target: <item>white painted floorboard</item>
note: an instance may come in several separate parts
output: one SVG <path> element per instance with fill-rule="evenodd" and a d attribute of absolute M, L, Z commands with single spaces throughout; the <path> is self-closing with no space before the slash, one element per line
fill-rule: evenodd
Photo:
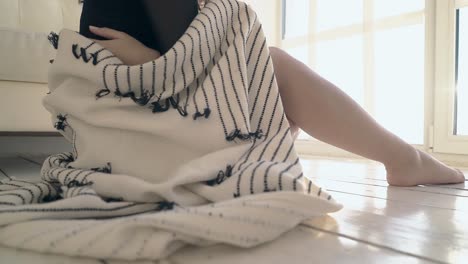
<path fill-rule="evenodd" d="M 300 227 L 286 234 L 280 240 L 252 249 L 245 250 L 221 245 L 207 248 L 186 248 L 163 263 L 259 263 L 382 263 L 468 263 L 468 186 L 463 184 L 439 186 L 425 186 L 406 188 L 389 187 L 385 180 L 385 172 L 381 166 L 372 162 L 327 160 L 323 159 L 301 160 L 306 174 L 313 181 L 330 191 L 338 201 L 344 204 L 345 209 L 329 216 L 312 219 Z M 0 158 L 0 177 L 16 177 L 20 179 L 38 178 L 41 166 L 46 157 L 21 154 L 17 157 L 9 158 Z M 43 255 L 0 247 L 0 263 L 104 263 L 99 261 L 79 259 L 79 260 L 56 256 Z"/>

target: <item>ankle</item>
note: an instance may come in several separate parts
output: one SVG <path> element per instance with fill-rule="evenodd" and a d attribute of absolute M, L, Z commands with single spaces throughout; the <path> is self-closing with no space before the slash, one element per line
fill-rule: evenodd
<path fill-rule="evenodd" d="M 396 153 L 395 153 L 384 162 L 383 163 L 388 173 L 389 172 L 405 169 L 405 168 L 417 166 L 421 161 L 421 155 L 420 151 L 416 149 L 412 146 L 408 144 L 408 147 Z"/>

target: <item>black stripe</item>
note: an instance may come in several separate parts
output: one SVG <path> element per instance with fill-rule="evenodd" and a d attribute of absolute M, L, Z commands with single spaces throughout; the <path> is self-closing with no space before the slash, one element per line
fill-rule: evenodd
<path fill-rule="evenodd" d="M 166 90 L 166 81 L 168 80 L 167 76 L 167 72 L 168 62 L 167 56 L 163 56 L 164 62 L 163 79 L 163 88 L 161 92 L 156 100 L 156 102 L 160 102 L 161 99 L 164 94 L 165 94 Z"/>
<path fill-rule="evenodd" d="M 115 83 L 116 89 L 115 88 L 116 92 L 120 93 L 119 83 L 118 80 L 118 70 L 121 65 L 117 65 L 114 72 Z"/>
<path fill-rule="evenodd" d="M 206 39 L 207 41 L 209 53 L 210 56 L 212 56 L 212 52 L 211 47 L 209 40 L 207 29 L 205 23 L 197 18 L 196 20 L 200 22 L 203 26 L 205 30 L 204 29 Z M 210 29 L 212 34 L 211 35 L 213 39 L 214 44 L 216 45 L 216 41 L 213 28 L 211 22 L 211 20 L 208 16 L 208 18 L 210 22 Z M 202 90 L 205 98 L 206 108 L 209 108 L 209 106 L 207 94 L 204 88 L 204 86 L 202 86 Z M 205 76 L 208 76 L 208 69 L 206 65 L 205 67 L 205 63 L 201 51 L 201 57 L 204 70 Z M 202 50 L 201 41 L 199 41 L 200 49 L 201 50 Z M 212 59 L 214 65 L 215 62 L 214 57 L 214 53 Z M 200 32 L 195 28 L 199 34 L 201 40 Z"/>
<path fill-rule="evenodd" d="M 128 92 L 131 92 L 132 91 L 131 78 L 130 70 L 130 66 L 127 66 L 127 78 L 128 88 Z"/>
<path fill-rule="evenodd" d="M 94 42 L 92 42 L 87 46 L 83 49 L 87 50 L 88 49 L 95 44 L 97 43 L 93 41 Z"/>
<path fill-rule="evenodd" d="M 242 104 L 239 97 L 234 80 L 231 67 L 231 63 L 229 58 L 229 54 L 227 52 L 226 57 L 228 65 L 227 67 L 229 71 L 230 81 L 231 79 L 231 87 L 234 92 L 237 102 L 240 111 L 244 120 L 244 125 L 247 130 L 250 127 L 244 112 L 245 112 L 245 109 L 243 109 Z M 241 72 L 243 70 L 239 68 L 238 70 Z M 223 88 L 224 86 L 224 80 L 223 82 Z M 237 124 L 236 127 L 237 129 Z"/>
<path fill-rule="evenodd" d="M 173 79 L 173 87 L 171 96 L 172 98 L 175 94 L 176 82 L 176 76 L 178 61 L 178 53 L 176 49 L 174 48 L 173 47 L 174 55 L 174 62 Z"/>
<path fill-rule="evenodd" d="M 274 139 L 276 139 L 276 138 L 279 134 L 281 130 L 279 128 L 277 132 L 274 136 L 270 137 L 269 141 L 266 143 L 258 159 L 258 161 L 262 159 L 263 159 L 263 157 L 266 152 L 266 151 Z M 272 161 L 275 159 L 270 160 Z M 284 116 L 283 117 L 284 119 Z"/>
<path fill-rule="evenodd" d="M 245 12 L 247 16 L 247 20 L 250 28 L 251 24 L 250 13 L 249 11 L 250 11 L 247 4 L 245 3 L 244 2 Z M 250 33 L 251 32 L 247 33 L 250 34 Z"/>
<path fill-rule="evenodd" d="M 268 138 L 270 134 L 271 129 L 274 118 L 275 120 L 278 116 L 277 114 L 276 116 L 277 107 L 280 101 L 280 94 L 277 90 L 276 92 L 277 92 L 276 100 L 273 109 L 268 126 L 267 132 L 265 134 L 265 138 Z M 282 119 L 284 119 L 284 115 L 282 115 Z M 281 124 L 280 129 L 282 126 L 282 121 Z M 279 131 L 279 129 L 277 133 L 278 135 Z"/>
<path fill-rule="evenodd" d="M 15 184 L 7 183 L 0 182 L 0 185 L 4 186 L 4 185 L 16 187 L 21 187 L 23 186 Z"/>
<path fill-rule="evenodd" d="M 84 172 L 80 169 L 73 169 L 69 171 L 64 178 L 62 182 L 63 182 L 64 185 L 66 185 L 71 181 L 68 181 L 68 177 L 73 173 L 76 171 L 82 171 L 79 173 Z M 57 179 L 60 181 L 60 180 L 58 177 Z"/>
<path fill-rule="evenodd" d="M 145 93 L 144 88 L 143 73 L 144 75 L 143 69 L 143 65 L 140 65 L 140 95 L 141 97 L 144 96 Z"/>
<path fill-rule="evenodd" d="M 236 164 L 237 164 L 237 169 L 235 170 L 240 170 L 244 164 L 246 164 L 250 157 L 250 156 L 254 150 L 258 147 L 256 144 L 257 143 L 257 139 L 255 137 L 254 140 L 251 146 L 247 152 L 243 154 Z M 243 159 L 243 161 L 241 162 L 239 161 Z"/>
<path fill-rule="evenodd" d="M 78 159 L 79 155 L 77 151 L 76 142 L 76 133 L 72 128 L 73 138 L 73 142 L 72 147 L 73 145 L 74 159 L 76 161 Z"/>
<path fill-rule="evenodd" d="M 272 75 L 269 88 L 268 89 L 266 98 L 263 100 L 265 100 L 263 108 L 261 113 L 260 118 L 258 122 L 258 127 L 257 132 L 260 128 L 261 129 L 267 105 L 268 104 L 271 92 L 274 79 L 274 75 Z M 252 114 L 253 114 L 255 110 L 255 104 L 254 104 L 251 115 Z M 257 100 L 254 101 L 257 102 Z M 252 115 L 251 116 L 252 118 Z"/>
<path fill-rule="evenodd" d="M 260 93 L 263 89 L 264 86 L 263 85 L 265 78 L 266 73 L 270 65 L 271 60 L 270 60 L 269 56 L 259 56 L 254 72 L 257 69 L 258 65 L 258 63 L 262 57 L 266 57 L 267 59 L 261 76 L 260 83 L 258 87 L 256 95 L 251 112 L 250 116 L 250 120 L 252 120 L 252 117 L 255 112 L 256 107 L 259 97 Z M 252 87 L 255 76 L 251 79 L 251 81 L 249 87 L 249 89 Z M 273 77 L 271 78 L 274 78 L 274 74 Z M 266 45 L 262 46 L 265 47 L 265 46 Z M 249 91 L 250 94 L 250 90 Z"/>
<path fill-rule="evenodd" d="M 287 161 L 289 157 L 292 152 L 292 151 L 294 148 L 294 143 L 293 141 L 283 161 L 284 162 L 286 162 Z"/>
<path fill-rule="evenodd" d="M 132 203 L 132 204 L 110 208 L 95 208 L 91 207 L 73 208 L 41 208 L 43 209 L 37 208 L 23 208 L 13 209 L 4 210 L 0 209 L 0 214 L 5 213 L 29 213 L 38 212 L 47 213 L 45 212 L 52 213 L 75 212 L 111 212 L 128 209 L 134 207 L 140 206 L 146 204 L 136 203 Z M 153 209 L 149 209 L 146 211 L 151 211 L 155 209 Z M 155 205 L 156 209 L 159 206 Z"/>
<path fill-rule="evenodd" d="M 26 201 L 24 197 L 20 194 L 14 193 L 11 193 L 7 194 L 0 194 L 0 197 L 13 196 L 20 198 L 22 202 L 22 204 L 26 204 Z"/>
<path fill-rule="evenodd" d="M 152 93 L 150 94 L 154 95 L 155 94 L 155 90 L 156 76 L 156 64 L 154 60 L 152 62 Z"/>
<path fill-rule="evenodd" d="M 253 194 L 254 194 L 254 179 L 256 175 L 256 172 L 259 167 L 267 161 L 262 161 L 258 163 L 256 167 L 252 170 L 252 173 L 250 179 L 250 193 Z"/>
<path fill-rule="evenodd" d="M 244 75 L 244 71 L 242 69 L 239 55 L 239 51 L 237 46 L 237 42 L 234 42 L 234 44 L 238 66 L 239 71 L 242 79 L 244 89 L 245 88 L 247 88 L 247 84 L 245 83 L 246 79 Z M 242 41 L 244 52 L 245 50 L 245 44 L 246 46 L 245 40 L 245 36 L 243 30 L 243 26 L 242 21 L 240 17 L 240 6 L 238 1 L 235 1 L 237 5 L 238 22 L 240 30 L 240 33 L 243 41 Z M 234 30 L 234 10 L 231 2 L 228 3 L 231 5 L 231 20 L 232 24 L 231 27 L 234 34 L 235 39 L 237 35 L 235 28 Z"/>
<path fill-rule="evenodd" d="M 236 186 L 236 191 L 238 192 L 234 193 L 234 198 L 240 197 L 241 193 L 240 194 L 240 189 L 241 179 L 243 174 L 246 170 L 247 169 L 255 163 L 252 162 L 241 171 L 238 176 Z"/>
<path fill-rule="evenodd" d="M 91 171 L 83 177 L 81 181 L 83 183 L 88 183 L 88 177 L 97 173 L 98 172 L 92 171 Z"/>
<path fill-rule="evenodd" d="M 199 110 L 198 105 L 196 101 L 196 96 L 199 86 L 199 80 L 198 80 L 195 68 L 194 57 L 194 48 L 195 42 L 193 37 L 189 32 L 185 33 L 188 35 L 191 41 L 191 50 L 190 61 L 192 69 L 193 77 L 194 80 L 196 80 L 196 87 L 194 88 L 192 100 L 195 106 L 195 110 L 198 114 Z M 200 58 L 202 62 L 203 66 L 204 69 L 205 67 L 203 60 L 201 44 L 200 34 L 197 28 L 198 35 L 199 37 L 200 53 Z M 187 94 L 186 106 L 188 104 L 189 96 L 189 94 Z M 192 25 L 191 28 L 195 28 Z"/>
<path fill-rule="evenodd" d="M 283 180 L 283 174 L 284 174 L 289 171 L 292 167 L 296 166 L 299 162 L 299 158 L 292 164 L 291 164 L 279 174 L 278 181 L 278 185 L 280 190 L 283 190 L 282 182 Z"/>
<path fill-rule="evenodd" d="M 187 86 L 187 83 L 185 71 L 185 63 L 187 55 L 187 50 L 186 45 L 181 39 L 180 42 L 182 44 L 183 50 L 183 57 L 181 71 L 182 69 L 183 85 L 184 90 Z M 193 68 L 193 63 L 192 66 Z"/>
<path fill-rule="evenodd" d="M 225 101 L 227 105 L 227 109 L 228 109 L 232 119 L 232 121 L 234 124 L 234 129 L 238 129 L 239 128 L 234 115 L 232 111 L 232 108 L 229 99 L 228 94 L 227 96 L 226 86 L 222 69 L 222 67 L 217 67 L 219 73 L 221 78 L 222 83 L 221 83 L 225 98 Z M 216 86 L 214 86 L 215 88 L 216 91 Z"/>
<path fill-rule="evenodd" d="M 219 40 L 220 47 L 219 48 L 219 52 L 217 52 L 221 55 L 223 51 L 222 50 L 222 41 L 224 36 L 226 36 L 226 32 L 224 30 L 223 34 L 224 33 L 223 37 L 221 37 L 220 30 L 220 28 L 218 24 L 218 18 L 219 16 L 222 20 L 222 15 L 220 14 L 216 15 L 216 14 L 213 9 L 209 8 L 211 7 L 205 7 L 212 12 L 215 18 L 215 24 Z M 210 17 L 207 16 L 209 20 L 211 27 L 212 22 L 210 18 Z M 223 26 L 223 22 L 221 19 L 221 23 Z"/>
<path fill-rule="evenodd" d="M 297 181 L 301 179 L 304 175 L 302 171 L 300 174 L 300 175 L 295 178 L 294 177 L 293 184 L 293 190 L 296 191 L 297 191 Z"/>
<path fill-rule="evenodd" d="M 264 178 L 264 192 L 267 192 L 274 191 L 276 190 L 271 190 L 268 185 L 268 180 L 269 172 L 273 166 L 280 164 L 279 162 L 273 162 L 275 163 L 270 164 L 265 171 Z"/>
<path fill-rule="evenodd" d="M 228 21 L 229 16 L 228 15 L 226 7 L 225 10 L 225 16 L 220 12 L 222 12 L 219 6 L 216 2 L 213 2 L 216 7 L 217 8 L 219 13 L 219 18 L 220 16 L 222 24 L 224 31 L 224 35 L 226 38 L 227 45 L 230 46 L 229 38 L 227 38 L 227 29 L 226 31 L 229 22 Z M 226 25 L 224 22 L 224 16 L 226 19 Z M 222 2 L 223 4 L 224 6 L 224 2 Z"/>
<path fill-rule="evenodd" d="M 228 135 L 228 134 L 225 123 L 223 117 L 223 116 L 220 109 L 220 105 L 217 92 L 217 89 L 214 82 L 212 75 L 210 73 L 209 78 L 210 80 L 212 85 L 215 97 L 217 109 L 219 114 L 220 119 L 224 132 L 226 138 Z M 202 83 L 202 87 L 204 87 L 204 83 Z"/>
<path fill-rule="evenodd" d="M 248 152 L 241 157 L 240 160 L 245 156 L 245 157 L 244 161 L 237 166 L 238 167 L 237 170 L 241 169 L 241 168 L 249 159 L 251 155 L 256 148 L 260 146 L 261 145 L 256 145 L 257 141 L 257 139 L 254 139 L 253 145 L 251 147 Z M 281 129 L 283 125 L 284 118 L 285 118 L 283 114 L 282 117 L 280 125 L 278 129 L 278 132 L 282 130 Z M 279 145 L 275 152 L 275 155 L 272 157 L 271 161 L 273 161 L 276 157 L 276 152 L 278 152 L 280 146 Z M 285 135 L 280 143 L 282 143 L 282 142 L 289 131 L 289 127 L 288 129 L 285 134 Z"/>
<path fill-rule="evenodd" d="M 250 61 L 254 50 L 256 50 L 257 41 L 260 33 L 262 30 L 262 26 L 260 25 L 258 25 L 258 29 L 255 35 L 254 39 L 252 43 L 252 46 L 249 52 L 249 54 L 247 58 L 247 65 L 250 65 Z M 248 39 L 247 42 L 249 42 Z"/>

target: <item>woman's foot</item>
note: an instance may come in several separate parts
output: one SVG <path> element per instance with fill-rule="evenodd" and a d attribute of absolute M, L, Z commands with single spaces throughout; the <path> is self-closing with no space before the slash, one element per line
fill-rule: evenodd
<path fill-rule="evenodd" d="M 390 185 L 399 186 L 412 186 L 426 184 L 453 184 L 462 183 L 466 180 L 464 174 L 459 170 L 448 167 L 428 154 L 418 150 L 414 150 L 412 157 L 399 165 L 395 166 L 386 166 L 387 174 L 387 180 Z"/>

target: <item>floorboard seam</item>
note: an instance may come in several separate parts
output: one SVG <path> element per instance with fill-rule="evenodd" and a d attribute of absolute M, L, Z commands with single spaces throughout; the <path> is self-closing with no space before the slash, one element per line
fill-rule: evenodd
<path fill-rule="evenodd" d="M 12 180 L 12 178 L 4 171 L 0 168 L 0 173 L 4 175 L 7 179 Z"/>
<path fill-rule="evenodd" d="M 351 195 L 364 197 L 377 199 L 394 202 L 397 203 L 403 203 L 413 205 L 421 206 L 431 208 L 441 209 L 446 210 L 464 212 L 462 213 L 467 213 L 468 211 L 461 210 L 457 209 L 440 207 L 436 206 L 427 205 L 414 203 L 406 203 L 402 201 L 389 199 L 378 197 L 368 195 L 364 195 L 347 192 L 335 190 L 327 188 L 326 190 L 329 192 L 333 192 L 338 193 L 347 194 Z"/>
<path fill-rule="evenodd" d="M 468 197 L 468 195 L 464 195 L 450 194 L 439 192 L 423 190 L 419 190 L 409 187 L 397 187 L 403 190 L 426 193 L 437 194 L 448 196 L 452 196 L 466 198 Z M 318 178 L 311 177 L 311 179 L 318 179 L 318 180 L 322 179 L 326 181 L 332 181 L 348 183 L 353 184 L 369 186 L 387 188 L 392 187 L 387 185 L 386 186 L 382 185 L 367 183 L 363 183 L 351 181 L 341 180 L 332 179 Z M 468 191 L 465 189 L 458 189 L 464 191 Z M 434 188 L 436 187 L 432 186 L 430 186 Z M 450 188 L 446 188 L 444 189 L 448 189 Z M 455 189 L 457 188 L 452 188 Z"/>
<path fill-rule="evenodd" d="M 364 240 L 350 236 L 343 234 L 316 227 L 305 223 L 302 224 L 302 225 L 314 230 L 325 233 L 342 237 L 358 242 L 370 245 L 375 247 L 384 249 L 408 256 L 413 257 L 435 263 L 442 264 L 449 264 L 446 262 L 444 262 L 430 258 L 423 256 L 418 255 L 408 252 L 407 252 L 387 246 Z"/>
<path fill-rule="evenodd" d="M 40 164 L 40 163 L 26 157 L 19 155 L 17 157 L 29 162 L 30 162 L 37 165 L 42 166 L 42 164 Z"/>

